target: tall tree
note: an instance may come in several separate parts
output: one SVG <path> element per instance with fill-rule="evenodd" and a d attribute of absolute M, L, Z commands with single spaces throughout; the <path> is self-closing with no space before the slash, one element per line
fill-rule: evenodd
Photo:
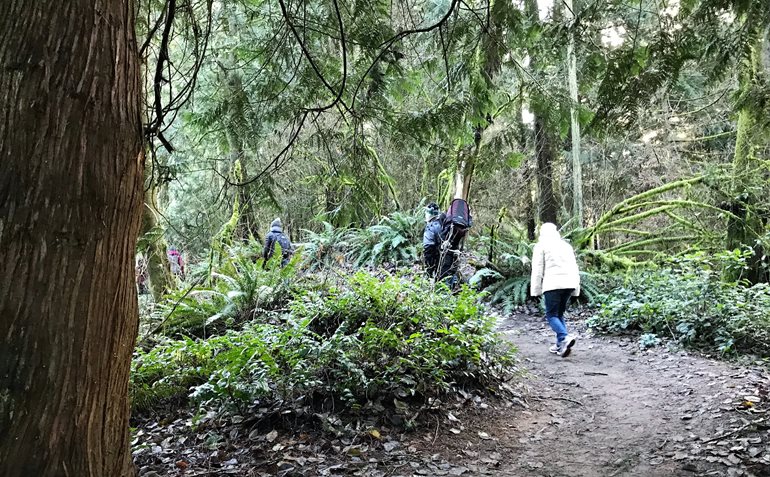
<path fill-rule="evenodd" d="M 740 93 L 737 124 L 737 133 L 733 163 L 732 193 L 733 197 L 732 212 L 736 215 L 728 220 L 727 241 L 728 248 L 748 247 L 754 251 L 746 278 L 757 283 L 766 272 L 762 269 L 763 252 L 757 240 L 763 235 L 767 216 L 766 207 L 758 197 L 756 191 L 763 189 L 756 184 L 757 180 L 768 180 L 762 175 L 763 162 L 757 153 L 766 147 L 769 141 L 768 125 L 763 108 L 763 101 L 758 101 L 766 93 L 762 90 L 767 83 L 767 77 L 762 60 L 766 41 L 765 32 L 760 32 L 750 48 L 749 58 L 744 60 L 738 76 Z"/>
<path fill-rule="evenodd" d="M 553 127 L 550 123 L 549 102 L 540 97 L 531 104 L 534 121 L 534 127 L 535 161 L 536 165 L 535 174 L 537 188 L 538 206 L 538 217 L 541 223 L 547 222 L 556 223 L 559 207 L 559 201 L 556 194 L 554 176 L 554 167 L 557 157 Z M 525 9 L 530 21 L 534 23 L 539 21 L 538 5 L 536 0 L 526 0 Z M 530 69 L 536 71 L 539 67 L 538 63 L 539 59 L 533 51 L 530 55 Z M 537 95 L 542 97 L 542 92 L 538 91 Z"/>
<path fill-rule="evenodd" d="M 580 159 L 581 142 L 580 125 L 578 118 L 579 99 L 578 95 L 577 66 L 575 47 L 577 33 L 575 29 L 576 17 L 572 0 L 564 0 L 564 5 L 570 24 L 570 28 L 567 49 L 567 65 L 569 92 L 571 102 L 570 109 L 570 118 L 572 169 L 573 216 L 577 226 L 582 228 L 583 224 L 582 166 Z"/>
<path fill-rule="evenodd" d="M 7 0 L 0 3 L 0 255 L 0 430 L 0 474 L 6 477 L 53 476 L 103 477 L 132 475 L 128 427 L 128 374 L 138 322 L 133 263 L 142 205 L 143 151 L 138 60 L 133 0 Z"/>

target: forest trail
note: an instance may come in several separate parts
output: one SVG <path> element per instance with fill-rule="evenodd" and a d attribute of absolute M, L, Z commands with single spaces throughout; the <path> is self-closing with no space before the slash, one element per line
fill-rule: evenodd
<path fill-rule="evenodd" d="M 502 320 L 500 330 L 518 347 L 523 366 L 528 370 L 526 380 L 528 409 L 522 411 L 495 436 L 511 457 L 499 470 L 499 476 L 668 476 L 691 475 L 767 475 L 768 467 L 758 462 L 747 463 L 743 457 L 770 459 L 766 444 L 770 436 L 765 430 L 760 437 L 731 436 L 719 442 L 703 442 L 728 433 L 743 422 L 736 409 L 747 395 L 763 394 L 768 376 L 758 368 L 740 367 L 679 351 L 669 351 L 662 347 L 642 352 L 635 341 L 591 335 L 581 323 L 568 323 L 580 337 L 570 357 L 560 358 L 547 351 L 553 336 L 544 319 L 525 315 L 513 315 Z"/>
<path fill-rule="evenodd" d="M 403 432 L 385 425 L 379 428 L 380 437 L 363 432 L 343 437 L 288 427 L 258 427 L 225 417 L 221 423 L 214 412 L 197 423 L 189 410 L 136 424 L 143 429 L 134 453 L 140 477 L 180 476 L 309 477 L 411 477 L 430 476 L 557 477 L 770 476 L 770 428 L 765 420 L 770 382 L 766 368 L 750 362 L 733 363 L 713 360 L 693 353 L 659 347 L 641 351 L 635 338 L 593 336 L 579 319 L 567 323 L 579 338 L 571 356 L 563 359 L 548 352 L 553 334 L 543 318 L 519 314 L 498 319 L 500 333 L 517 346 L 522 374 L 511 381 L 515 395 L 511 400 L 500 400 L 464 393 L 441 403 L 439 412 L 427 414 L 423 426 L 413 432 Z"/>

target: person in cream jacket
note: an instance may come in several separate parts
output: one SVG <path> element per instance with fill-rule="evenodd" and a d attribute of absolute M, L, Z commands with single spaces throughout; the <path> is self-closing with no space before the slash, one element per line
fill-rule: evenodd
<path fill-rule="evenodd" d="M 536 296 L 544 295 L 547 321 L 556 334 L 556 344 L 550 348 L 551 352 L 563 357 L 567 357 L 575 343 L 576 339 L 568 334 L 564 316 L 570 297 L 580 295 L 580 275 L 574 251 L 570 244 L 562 239 L 554 223 L 543 223 L 540 228 L 539 240 L 534 247 L 533 252 L 531 272 L 531 295 Z"/>

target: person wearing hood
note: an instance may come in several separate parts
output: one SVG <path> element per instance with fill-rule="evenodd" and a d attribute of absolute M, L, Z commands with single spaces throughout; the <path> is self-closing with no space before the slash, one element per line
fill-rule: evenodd
<path fill-rule="evenodd" d="M 442 228 L 442 222 L 438 205 L 434 202 L 432 202 L 425 207 L 425 219 L 426 225 L 423 237 L 423 257 L 427 274 L 432 278 L 436 278 L 441 252 L 441 248 L 442 240 L 441 236 Z"/>
<path fill-rule="evenodd" d="M 276 242 L 280 245 L 282 257 L 281 264 L 282 267 L 288 263 L 293 253 L 293 249 L 290 239 L 283 232 L 282 222 L 280 218 L 276 218 L 271 224 L 269 233 L 267 235 L 263 253 L 263 257 L 266 263 L 273 256 Z"/>
<path fill-rule="evenodd" d="M 536 296 L 544 295 L 546 318 L 550 326 L 556 335 L 556 344 L 550 347 L 549 351 L 562 357 L 568 357 L 577 338 L 568 334 L 564 316 L 570 297 L 580 295 L 580 276 L 574 250 L 569 243 L 562 239 L 554 223 L 543 223 L 540 228 L 539 240 L 534 247 L 533 252 L 531 272 L 531 295 Z"/>

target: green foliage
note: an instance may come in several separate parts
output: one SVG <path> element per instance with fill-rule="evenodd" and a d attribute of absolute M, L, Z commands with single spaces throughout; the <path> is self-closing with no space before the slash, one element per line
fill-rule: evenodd
<path fill-rule="evenodd" d="M 725 268 L 745 266 L 745 256 L 729 252 L 716 255 L 694 254 L 681 259 L 672 260 L 667 266 L 659 269 L 642 269 L 630 273 L 623 284 L 602 298 L 602 304 L 597 314 L 589 320 L 590 326 L 601 331 L 614 332 L 641 332 L 674 339 L 685 345 L 725 353 L 738 351 L 770 356 L 770 288 L 766 283 L 749 287 L 739 283 L 727 283 L 720 278 Z"/>
<path fill-rule="evenodd" d="M 350 249 L 348 255 L 356 266 L 377 265 L 387 263 L 395 265 L 412 265 L 418 258 L 418 249 L 416 245 L 421 243 L 421 236 L 424 226 L 421 208 L 409 213 L 394 212 L 385 217 L 377 224 L 361 230 L 351 229 L 349 236 Z"/>
<path fill-rule="evenodd" d="M 158 306 L 161 313 L 167 317 L 163 327 L 166 335 L 212 335 L 225 327 L 229 328 L 254 319 L 263 312 L 282 307 L 288 302 L 297 284 L 297 272 L 300 256 L 296 253 L 285 267 L 280 267 L 281 256 L 280 245 L 276 244 L 275 252 L 267 263 L 262 259 L 260 245 L 253 242 L 244 246 L 235 246 L 225 249 L 221 266 L 211 273 L 208 284 L 174 291 Z"/>
<path fill-rule="evenodd" d="M 396 402 L 420 404 L 458 387 L 492 390 L 504 388 L 504 379 L 513 369 L 512 350 L 498 339 L 493 331 L 494 319 L 483 314 L 478 294 L 466 288 L 454 296 L 430 293 L 430 283 L 408 277 L 388 276 L 382 279 L 360 271 L 329 291 L 305 292 L 291 303 L 291 312 L 279 322 L 247 324 L 243 329 L 207 339 L 167 340 L 149 351 L 138 350 L 132 365 L 131 392 L 134 410 L 141 412 L 161 400 L 178 399 L 211 406 L 244 406 L 258 399 L 264 402 L 295 402 L 316 407 L 331 400 L 339 411 L 356 412 L 368 405 L 388 406 Z"/>
<path fill-rule="evenodd" d="M 302 230 L 305 234 L 305 240 L 302 253 L 305 258 L 305 263 L 309 270 L 314 271 L 319 269 L 328 267 L 334 264 L 339 264 L 344 261 L 344 255 L 348 246 L 348 230 L 334 227 L 330 222 L 322 222 L 323 229 L 319 232 L 314 232 L 310 230 Z"/>
<path fill-rule="evenodd" d="M 662 341 L 656 334 L 652 333 L 643 333 L 639 338 L 639 345 L 641 349 L 645 349 L 653 347 L 660 345 Z"/>

